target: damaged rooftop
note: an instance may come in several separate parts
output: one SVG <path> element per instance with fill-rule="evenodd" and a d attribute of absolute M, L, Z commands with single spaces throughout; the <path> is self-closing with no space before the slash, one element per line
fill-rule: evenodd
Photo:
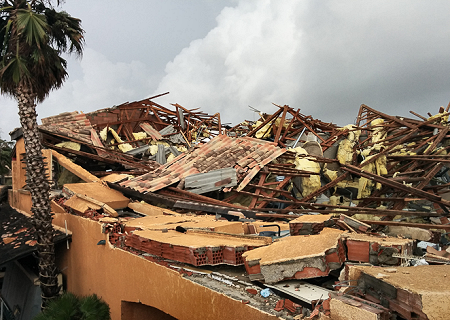
<path fill-rule="evenodd" d="M 42 119 L 40 130 L 47 167 L 55 225 L 70 231 L 72 244 L 59 250 L 61 267 L 72 264 L 73 253 L 83 249 L 76 231 L 95 239 L 104 239 L 104 245 L 115 255 L 121 252 L 156 265 L 180 276 L 185 290 L 200 286 L 205 298 L 214 292 L 234 301 L 226 314 L 237 319 L 244 314 L 250 319 L 422 319 L 448 319 L 450 306 L 447 302 L 450 255 L 449 243 L 450 177 L 448 173 L 450 160 L 449 105 L 423 115 L 411 110 L 411 119 L 387 114 L 361 104 L 355 123 L 342 127 L 302 114 L 300 109 L 273 104 L 273 114 L 260 113 L 257 121 L 244 120 L 234 126 L 221 123 L 220 113 L 211 115 L 196 109 L 189 110 L 178 104 L 165 107 L 157 103 L 154 97 L 88 113 L 73 111 Z M 92 291 L 102 296 L 111 306 L 113 319 L 119 319 L 124 309 L 117 301 L 148 302 L 176 319 L 195 319 L 195 309 L 188 315 L 153 297 L 155 288 L 147 292 L 150 297 L 136 296 L 141 283 L 129 283 L 121 294 L 108 293 L 103 285 L 93 285 Z M 9 193 L 9 204 L 19 212 L 30 213 L 31 202 L 22 161 L 25 155 L 21 129 L 9 133 L 16 142 L 12 166 L 13 185 Z M 80 265 L 78 272 L 70 268 L 61 271 L 67 279 L 67 288 L 81 294 L 87 292 L 82 281 L 89 281 L 91 269 L 108 269 L 106 253 L 96 251 L 95 258 L 85 251 L 87 266 Z M 2 237 L 2 250 L 20 250 L 20 243 L 10 245 L 12 237 Z M 194 296 L 179 303 L 209 309 Z M 213 319 L 217 316 L 211 311 L 204 319 Z M 82 228 L 76 225 L 99 226 Z M 103 245 L 98 242 L 95 251 Z"/>

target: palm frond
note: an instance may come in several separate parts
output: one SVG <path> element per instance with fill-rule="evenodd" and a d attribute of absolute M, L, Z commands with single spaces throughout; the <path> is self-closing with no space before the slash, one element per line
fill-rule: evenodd
<path fill-rule="evenodd" d="M 27 9 L 21 9 L 17 10 L 17 28 L 19 33 L 25 36 L 26 42 L 29 45 L 36 45 L 38 48 L 45 44 L 48 38 L 47 35 L 47 31 L 48 27 L 45 16 L 35 13 L 30 7 Z"/>
<path fill-rule="evenodd" d="M 14 95 L 19 84 L 24 85 L 31 90 L 38 103 L 45 99 L 51 90 L 61 87 L 67 76 L 67 63 L 60 55 L 65 52 L 74 53 L 81 56 L 84 43 L 84 31 L 81 26 L 81 20 L 71 17 L 68 13 L 63 11 L 59 12 L 54 9 L 50 0 L 2 0 L 0 5 L 0 88 L 3 93 Z"/>
<path fill-rule="evenodd" d="M 11 158 L 12 148 L 14 144 L 14 142 L 1 139 L 0 140 L 0 175 L 7 174 L 10 170 L 7 168 L 11 168 Z"/>
<path fill-rule="evenodd" d="M 84 36 L 83 38 L 84 31 L 81 27 L 81 20 L 70 16 L 67 12 L 64 11 L 58 12 L 53 9 L 47 9 L 45 12 L 46 17 L 51 30 L 50 37 L 51 35 L 51 40 L 57 48 L 64 52 L 75 53 L 80 56 L 82 53 L 84 42 Z"/>
<path fill-rule="evenodd" d="M 12 20 L 7 20 L 3 25 L 1 30 L 0 31 L 0 44 L 2 45 L 1 56 L 3 56 L 7 51 L 10 35 L 10 31 L 12 24 Z"/>
<path fill-rule="evenodd" d="M 65 293 L 57 298 L 49 302 L 49 303 L 43 312 L 38 315 L 34 320 L 59 320 L 80 319 L 79 313 L 79 300 L 77 296 L 71 293 Z"/>
<path fill-rule="evenodd" d="M 0 12 L 3 11 L 11 10 L 13 7 L 11 6 L 5 6 L 0 8 Z"/>
<path fill-rule="evenodd" d="M 95 294 L 85 297 L 80 300 L 80 310 L 82 314 L 82 320 L 111 320 L 109 306 L 100 298 Z"/>
<path fill-rule="evenodd" d="M 71 293 L 67 292 L 58 298 L 50 302 L 45 310 L 33 319 L 36 320 L 109 320 L 111 319 L 109 306 L 100 298 L 95 294 L 87 296 L 81 298 Z"/>
<path fill-rule="evenodd" d="M 29 77 L 30 73 L 27 67 L 26 61 L 18 55 L 10 57 L 5 66 L 0 65 L 1 66 L 0 73 L 0 84 L 6 85 L 3 83 L 9 80 L 6 79 L 11 79 L 13 83 L 11 84 L 14 86 L 20 82 L 23 77 Z"/>

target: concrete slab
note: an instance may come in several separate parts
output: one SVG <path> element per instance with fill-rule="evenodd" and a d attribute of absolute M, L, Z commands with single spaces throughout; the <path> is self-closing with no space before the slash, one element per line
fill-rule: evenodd
<path fill-rule="evenodd" d="M 179 226 L 185 229 L 197 229 L 236 234 L 244 234 L 243 222 L 231 222 L 224 220 L 215 220 L 215 216 L 198 216 L 178 215 L 176 216 L 160 215 L 158 216 L 149 216 L 141 218 L 132 219 L 125 223 L 126 229 L 129 230 L 133 228 L 144 230 L 161 230 L 165 229 L 172 230 Z"/>
<path fill-rule="evenodd" d="M 338 269 L 345 260 L 345 250 L 340 236 L 346 232 L 340 230 L 324 228 L 321 234 L 290 237 L 280 239 L 268 246 L 252 250 L 245 253 L 243 255 L 247 272 L 252 280 L 261 280 L 270 284 L 289 279 L 303 279 L 319 277 L 328 275 L 331 270 Z"/>
<path fill-rule="evenodd" d="M 330 318 L 333 320 L 386 320 L 390 319 L 389 312 L 386 312 L 382 307 L 370 302 L 365 303 L 360 300 L 356 300 L 354 297 L 346 295 L 347 296 L 336 296 L 330 300 Z"/>
<path fill-rule="evenodd" d="M 392 257 L 393 252 L 405 255 L 409 255 L 413 254 L 414 241 L 410 239 L 406 239 L 389 237 L 379 237 L 363 234 L 351 233 L 344 236 L 347 249 L 347 257 L 349 261 L 362 262 L 368 262 L 374 265 L 400 265 L 402 259 Z"/>
<path fill-rule="evenodd" d="M 80 194 L 94 199 L 104 203 L 108 205 L 114 209 L 121 209 L 126 208 L 130 200 L 121 193 L 119 191 L 111 189 L 107 186 L 102 183 L 98 182 L 92 182 L 90 183 L 85 183 L 65 184 L 63 188 L 63 192 L 71 196 L 74 194 Z"/>
<path fill-rule="evenodd" d="M 401 226 L 388 226 L 385 231 L 385 232 L 388 236 L 395 237 L 402 237 L 410 239 L 418 240 L 423 241 L 428 241 L 432 240 L 433 236 L 433 233 L 429 230 L 422 229 L 420 228 Z"/>
<path fill-rule="evenodd" d="M 82 180 L 86 182 L 90 182 L 99 181 L 100 179 L 93 175 L 91 173 L 80 166 L 74 163 L 69 159 L 63 155 L 54 150 L 50 150 L 53 157 L 57 160 L 59 164 L 75 175 L 82 179 Z"/>
<path fill-rule="evenodd" d="M 168 259 L 191 264 L 195 266 L 206 265 L 215 265 L 222 264 L 239 265 L 243 264 L 242 254 L 250 249 L 267 245 L 271 243 L 271 238 L 255 236 L 235 235 L 222 233 L 202 231 L 189 230 L 185 233 L 169 230 L 158 231 L 150 230 L 136 230 L 126 236 L 125 243 L 129 247 Z"/>
<path fill-rule="evenodd" d="M 178 213 L 177 212 L 166 209 L 160 207 L 154 206 L 144 202 L 130 202 L 127 207 L 140 214 L 142 214 L 148 216 L 155 216 L 167 214 L 174 215 L 178 215 Z"/>
<path fill-rule="evenodd" d="M 290 232 L 291 236 L 296 235 L 300 235 L 317 234 L 321 232 L 325 227 L 330 227 L 334 225 L 333 215 L 329 214 L 328 215 L 324 215 L 318 214 L 320 215 L 304 215 L 289 222 Z"/>
<path fill-rule="evenodd" d="M 349 279 L 356 282 L 359 288 L 364 291 L 367 299 L 379 303 L 407 319 L 418 319 L 422 320 L 429 319 L 447 319 L 450 312 L 450 304 L 448 304 L 448 298 L 450 295 L 450 265 L 423 265 L 425 266 L 388 268 L 378 267 L 368 267 L 350 266 L 348 275 Z"/>

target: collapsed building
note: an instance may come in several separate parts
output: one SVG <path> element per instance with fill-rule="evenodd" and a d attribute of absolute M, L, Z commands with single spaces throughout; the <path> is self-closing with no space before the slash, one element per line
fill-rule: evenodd
<path fill-rule="evenodd" d="M 450 139 L 447 107 L 426 116 L 411 112 L 416 119 L 387 115 L 365 105 L 361 106 L 355 123 L 342 127 L 306 116 L 291 107 L 274 105 L 275 114 L 260 114 L 259 121 L 244 121 L 234 127 L 220 123 L 220 113 L 211 115 L 174 104 L 170 109 L 157 104 L 151 98 L 89 113 L 69 112 L 42 119 L 40 129 L 48 175 L 52 185 L 51 198 L 57 244 L 57 262 L 64 288 L 79 295 L 96 293 L 110 305 L 113 319 L 199 319 L 241 319 L 446 319 L 450 305 L 436 301 L 447 295 L 446 274 L 450 272 L 449 225 L 450 194 L 449 159 Z M 6 269 L 2 292 L 4 308 L 21 320 L 28 307 L 11 292 L 15 280 L 10 271 L 31 261 L 35 243 L 28 239 L 31 227 L 7 222 L 9 228 L 0 248 L 5 253 L 0 262 Z M 23 160 L 26 154 L 20 128 L 10 134 L 16 143 L 12 165 L 13 186 L 9 192 L 9 204 L 14 209 L 2 208 L 0 214 L 13 217 L 30 215 L 31 202 Z"/>

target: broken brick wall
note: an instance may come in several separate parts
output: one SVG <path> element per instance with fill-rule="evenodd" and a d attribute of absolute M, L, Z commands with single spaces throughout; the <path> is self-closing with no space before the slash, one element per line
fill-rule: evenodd
<path fill-rule="evenodd" d="M 53 221 L 62 228 L 67 221 L 67 226 L 73 233 L 70 249 L 63 248 L 57 253 L 58 267 L 62 270 L 65 277 L 68 290 L 78 295 L 86 295 L 95 293 L 103 298 L 110 306 L 113 320 L 121 320 L 121 301 L 139 302 L 156 308 L 178 319 L 242 319 L 278 319 L 254 308 L 186 279 L 176 271 L 164 267 L 133 254 L 113 247 L 108 244 L 104 245 L 97 245 L 99 240 L 106 240 L 107 235 L 101 233 L 101 223 L 66 213 L 58 213 Z M 186 312 L 193 309 L 196 312 Z"/>

